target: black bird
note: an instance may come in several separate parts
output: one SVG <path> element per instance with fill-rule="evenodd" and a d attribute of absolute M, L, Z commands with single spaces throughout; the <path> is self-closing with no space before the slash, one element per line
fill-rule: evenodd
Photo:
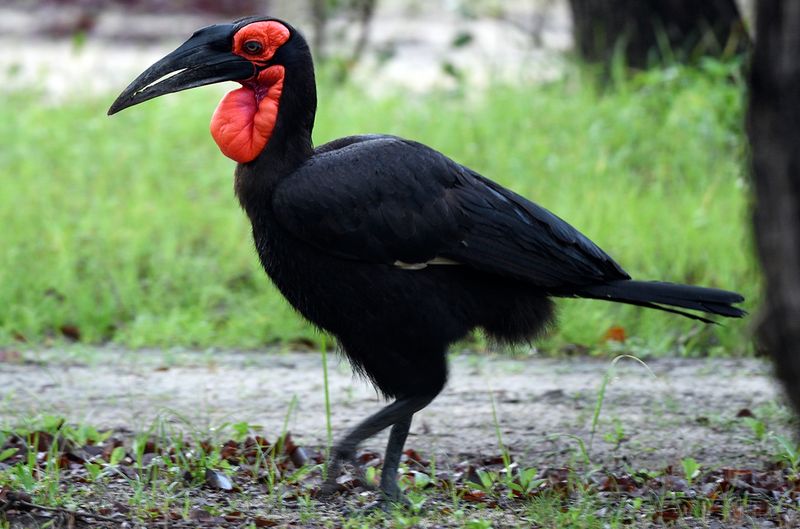
<path fill-rule="evenodd" d="M 267 274 L 294 308 L 315 325 L 334 336 L 356 370 L 368 377 L 385 396 L 396 400 L 354 427 L 333 449 L 327 491 L 332 491 L 342 462 L 351 461 L 360 442 L 391 426 L 380 487 L 389 498 L 400 498 L 395 473 L 414 413 L 428 405 L 442 389 L 447 379 L 446 348 L 476 328 L 502 343 L 529 341 L 541 333 L 554 317 L 551 297 L 579 297 L 613 301 L 674 312 L 709 323 L 707 319 L 680 308 L 737 318 L 746 314 L 732 305 L 744 300 L 739 294 L 722 290 L 657 282 L 634 281 L 616 262 L 582 234 L 552 213 L 422 144 L 389 135 L 351 136 L 314 148 L 311 140 L 316 108 L 316 86 L 311 55 L 305 39 L 288 23 L 269 17 L 249 17 L 230 24 L 213 25 L 196 31 L 185 43 L 141 74 L 112 104 L 110 114 L 164 94 L 223 81 L 238 81 L 242 86 L 226 95 L 212 117 L 211 133 L 224 154 L 238 162 L 235 172 L 235 193 L 251 221 L 256 248 Z"/>

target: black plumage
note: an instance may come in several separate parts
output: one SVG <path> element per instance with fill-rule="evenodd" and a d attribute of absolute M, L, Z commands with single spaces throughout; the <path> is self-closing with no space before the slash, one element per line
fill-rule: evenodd
<path fill-rule="evenodd" d="M 314 148 L 311 139 L 317 101 L 312 61 L 306 42 L 288 23 L 277 21 L 292 32 L 267 63 L 254 65 L 255 71 L 273 64 L 286 68 L 275 128 L 261 153 L 236 167 L 236 194 L 252 223 L 255 245 L 266 272 L 291 305 L 312 323 L 334 336 L 355 368 L 369 378 L 384 395 L 396 400 L 352 429 L 334 448 L 331 472 L 334 479 L 342 461 L 352 460 L 359 443 L 381 430 L 392 427 L 380 486 L 389 497 L 399 497 L 394 475 L 413 414 L 429 403 L 442 389 L 447 379 L 446 349 L 478 327 L 496 340 L 512 343 L 534 339 L 553 321 L 553 297 L 586 297 L 657 308 L 708 321 L 686 309 L 739 318 L 745 313 L 732 305 L 743 300 L 739 294 L 720 290 L 664 283 L 634 281 L 611 257 L 573 227 L 543 208 L 421 144 L 387 135 L 352 136 Z M 113 112 L 158 95 L 147 83 L 171 67 L 192 69 L 182 54 L 174 60 L 162 60 L 123 93 L 112 108 Z M 224 53 L 236 33 L 249 24 L 272 19 L 251 17 L 226 27 L 217 25 L 192 37 L 212 41 L 213 54 Z M 168 91 L 181 90 L 180 81 L 172 80 Z M 238 63 L 231 79 L 248 68 Z M 198 86 L 196 73 L 184 87 Z"/>

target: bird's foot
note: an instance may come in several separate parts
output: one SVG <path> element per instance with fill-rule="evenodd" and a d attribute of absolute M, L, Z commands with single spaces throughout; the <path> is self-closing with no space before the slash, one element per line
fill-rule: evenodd
<path fill-rule="evenodd" d="M 385 489 L 383 485 L 379 490 L 379 495 L 376 499 L 362 507 L 360 511 L 370 511 L 381 510 L 385 512 L 390 512 L 396 509 L 411 509 L 413 506 L 396 484 Z"/>
<path fill-rule="evenodd" d="M 410 506 L 409 502 L 404 498 L 396 499 L 390 499 L 384 496 L 382 496 L 358 509 L 362 512 L 367 511 L 375 511 L 380 510 L 388 513 L 397 508 L 409 508 Z"/>
<path fill-rule="evenodd" d="M 390 513 L 398 509 L 403 510 L 412 509 L 413 505 L 409 501 L 401 492 L 389 492 L 379 489 L 377 495 L 373 497 L 372 501 L 363 504 L 353 503 L 349 503 L 343 510 L 343 515 L 361 514 L 380 511 Z"/>
<path fill-rule="evenodd" d="M 410 507 L 411 504 L 398 485 L 396 480 L 392 480 L 382 479 L 380 486 L 381 499 L 385 502 L 394 505 L 399 505 L 405 507 Z"/>
<path fill-rule="evenodd" d="M 322 485 L 317 493 L 317 497 L 324 499 L 329 498 L 336 493 L 345 489 L 345 487 L 337 481 L 342 467 L 342 463 L 349 463 L 353 468 L 353 472 L 361 487 L 367 490 L 374 490 L 377 488 L 370 483 L 367 477 L 357 459 L 354 451 L 350 451 L 334 450 L 328 465 L 328 477 Z"/>
<path fill-rule="evenodd" d="M 335 479 L 328 478 L 321 486 L 316 495 L 317 499 L 323 499 L 323 500 L 331 498 L 335 493 L 339 491 L 340 484 Z"/>

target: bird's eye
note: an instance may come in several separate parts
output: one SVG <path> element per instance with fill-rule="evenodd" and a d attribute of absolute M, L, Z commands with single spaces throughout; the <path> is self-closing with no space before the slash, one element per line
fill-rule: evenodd
<path fill-rule="evenodd" d="M 263 45 L 259 41 L 255 40 L 249 40 L 244 43 L 243 48 L 247 53 L 255 55 L 261 53 L 263 50 Z"/>

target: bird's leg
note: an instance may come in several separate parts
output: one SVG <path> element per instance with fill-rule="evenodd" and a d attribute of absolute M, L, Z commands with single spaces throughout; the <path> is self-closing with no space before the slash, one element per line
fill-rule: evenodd
<path fill-rule="evenodd" d="M 402 495 L 397 483 L 397 473 L 403 447 L 407 438 L 412 420 L 413 415 L 408 415 L 407 417 L 395 423 L 392 427 L 386 449 L 380 484 L 381 489 L 388 499 L 393 500 L 398 500 Z"/>
<path fill-rule="evenodd" d="M 328 476 L 320 491 L 322 497 L 335 493 L 338 488 L 336 479 L 341 469 L 342 462 L 354 460 L 357 447 L 362 442 L 388 427 L 401 422 L 406 424 L 396 430 L 392 429 L 385 459 L 384 470 L 391 459 L 397 459 L 393 464 L 394 471 L 390 475 L 392 481 L 396 479 L 396 472 L 401 452 L 413 414 L 423 408 L 435 397 L 427 395 L 424 396 L 406 397 L 400 398 L 369 417 L 356 426 L 348 435 L 334 446 L 328 466 Z M 395 481 L 393 488 L 390 484 L 388 490 L 384 489 L 384 479 L 390 479 L 382 477 L 381 486 L 386 496 L 395 497 L 400 494 Z"/>

